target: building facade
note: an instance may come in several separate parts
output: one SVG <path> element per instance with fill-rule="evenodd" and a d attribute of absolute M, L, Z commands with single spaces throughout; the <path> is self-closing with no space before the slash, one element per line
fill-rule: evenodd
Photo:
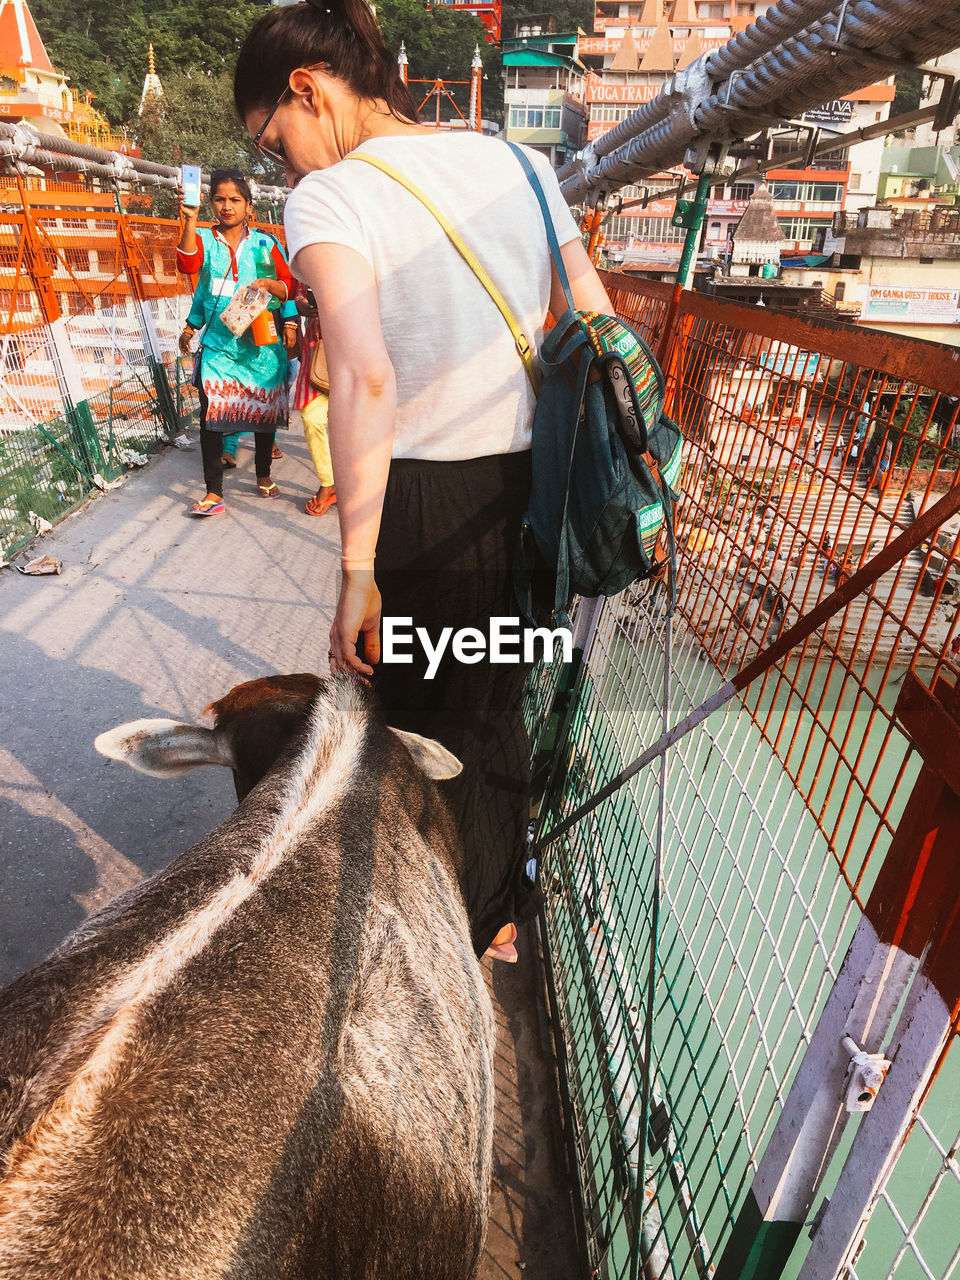
<path fill-rule="evenodd" d="M 861 325 L 960 347 L 960 208 L 942 204 L 930 210 L 878 207 L 837 214 L 818 246 L 823 258 L 815 273 L 825 289 L 845 304 L 859 308 Z M 810 276 L 811 271 L 783 269 L 785 280 Z"/>
<path fill-rule="evenodd" d="M 528 145 L 548 156 L 555 168 L 561 166 L 585 144 L 587 131 L 587 109 L 585 99 L 585 69 L 578 55 L 578 34 L 556 33 L 556 19 L 546 15 L 541 19 L 527 18 L 518 23 L 513 37 L 503 42 L 505 135 L 508 140 Z"/>

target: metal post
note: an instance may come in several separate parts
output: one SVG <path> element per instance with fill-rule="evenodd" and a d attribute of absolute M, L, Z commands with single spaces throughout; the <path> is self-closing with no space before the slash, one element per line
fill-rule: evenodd
<path fill-rule="evenodd" d="M 687 228 L 679 266 L 676 275 L 676 283 L 680 289 L 688 288 L 698 248 L 703 222 L 706 215 L 711 176 L 704 172 L 699 177 L 693 202 L 678 200 L 672 220 L 672 225 Z"/>
<path fill-rule="evenodd" d="M 483 66 L 478 44 L 471 64 L 471 89 L 469 119 L 469 126 L 478 132 L 482 132 L 481 105 Z"/>
<path fill-rule="evenodd" d="M 592 262 L 596 264 L 599 258 L 602 243 L 603 202 L 602 197 L 588 216 L 588 224 L 589 238 L 587 250 Z"/>
<path fill-rule="evenodd" d="M 163 361 L 159 339 L 151 312 L 147 302 L 145 286 L 140 269 L 139 252 L 129 226 L 117 191 L 115 195 L 118 215 L 117 230 L 119 246 L 132 297 L 137 310 L 144 342 L 145 353 L 156 393 L 161 416 L 171 439 L 180 431 L 180 421 Z"/>
<path fill-rule="evenodd" d="M 716 1280 L 774 1280 L 781 1275 L 809 1213 L 852 1110 L 867 1110 L 850 1103 L 850 1040 L 869 1054 L 879 1054 L 887 1043 L 895 1015 L 902 1010 L 885 1056 L 892 1061 L 870 1111 L 864 1115 L 831 1198 L 813 1229 L 813 1244 L 799 1273 L 801 1280 L 830 1280 L 844 1272 L 862 1237 L 873 1204 L 903 1144 L 922 1096 L 932 1083 L 960 1005 L 960 689 L 951 689 L 941 700 L 908 671 L 895 712 L 924 763 L 845 958 L 717 1269 Z"/>

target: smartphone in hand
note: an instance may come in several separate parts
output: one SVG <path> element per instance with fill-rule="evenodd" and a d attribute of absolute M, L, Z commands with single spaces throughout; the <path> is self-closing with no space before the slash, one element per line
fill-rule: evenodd
<path fill-rule="evenodd" d="M 188 208 L 194 208 L 199 206 L 201 202 L 201 170 L 199 166 L 191 165 L 182 165 L 180 172 L 180 183 L 183 193 L 183 205 Z"/>

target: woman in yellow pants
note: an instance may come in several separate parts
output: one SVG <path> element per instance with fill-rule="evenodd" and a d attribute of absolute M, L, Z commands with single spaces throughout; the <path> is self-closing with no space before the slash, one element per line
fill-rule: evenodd
<path fill-rule="evenodd" d="M 309 375 L 314 347 L 320 336 L 316 309 L 311 298 L 302 294 L 296 298 L 297 311 L 305 320 L 300 367 L 291 398 L 291 410 L 300 410 L 305 435 L 320 485 L 316 493 L 305 505 L 305 513 L 311 516 L 322 516 L 337 502 L 327 432 L 328 396 L 311 385 Z"/>

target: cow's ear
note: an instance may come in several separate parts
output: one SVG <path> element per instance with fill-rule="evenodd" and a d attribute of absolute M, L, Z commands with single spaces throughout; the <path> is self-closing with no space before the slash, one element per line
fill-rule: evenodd
<path fill-rule="evenodd" d="M 462 763 L 436 740 L 395 728 L 391 730 L 402 742 L 419 768 L 429 777 L 436 780 L 448 779 L 457 776 L 462 770 Z"/>
<path fill-rule="evenodd" d="M 218 731 L 164 719 L 143 719 L 121 725 L 98 736 L 93 744 L 101 754 L 129 765 L 135 770 L 154 777 L 166 777 L 181 774 L 202 765 L 220 765 L 232 768 L 234 763 L 228 741 Z"/>

